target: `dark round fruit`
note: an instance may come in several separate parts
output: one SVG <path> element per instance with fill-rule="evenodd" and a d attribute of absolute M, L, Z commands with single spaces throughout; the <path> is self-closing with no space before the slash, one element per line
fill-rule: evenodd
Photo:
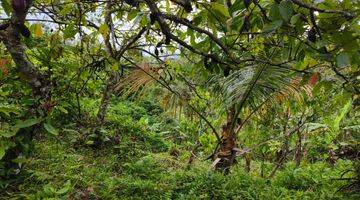
<path fill-rule="evenodd" d="M 308 37 L 307 35 L 308 40 L 312 42 L 316 42 L 316 38 L 317 38 L 316 34 L 317 34 L 315 29 L 313 26 L 308 32 Z"/>

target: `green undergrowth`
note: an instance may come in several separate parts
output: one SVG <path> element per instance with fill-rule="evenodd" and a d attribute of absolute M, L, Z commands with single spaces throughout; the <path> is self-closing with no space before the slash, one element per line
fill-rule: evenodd
<path fill-rule="evenodd" d="M 167 152 L 157 153 L 144 153 L 130 154 L 131 146 L 125 151 L 118 151 L 111 148 L 104 148 L 95 150 L 90 148 L 84 148 L 77 150 L 53 138 L 46 138 L 41 141 L 36 142 L 33 156 L 27 160 L 24 166 L 25 177 L 21 184 L 16 184 L 7 188 L 3 193 L 2 199 L 356 199 L 356 196 L 345 196 L 336 190 L 342 185 L 341 181 L 334 181 L 351 163 L 340 160 L 333 169 L 326 164 L 318 163 L 303 165 L 297 168 L 291 162 L 272 179 L 261 178 L 255 170 L 249 173 L 245 172 L 241 164 L 234 167 L 228 176 L 210 169 L 210 163 L 205 161 L 198 161 L 191 165 L 187 164 L 186 160 L 171 155 Z M 258 163 L 254 163 L 254 169 Z"/>
<path fill-rule="evenodd" d="M 352 165 L 350 161 L 339 160 L 332 169 L 326 162 L 304 163 L 298 167 L 291 162 L 278 171 L 272 179 L 267 178 L 275 165 L 268 162 L 252 161 L 250 174 L 244 170 L 244 162 L 241 158 L 228 175 L 211 169 L 211 161 L 203 161 L 213 148 L 207 144 L 213 143 L 211 136 L 203 135 L 200 139 L 202 148 L 195 163 L 188 165 L 190 150 L 194 147 L 187 142 L 190 138 L 184 134 L 194 132 L 190 121 L 183 121 L 179 124 L 163 115 L 160 107 L 150 101 L 146 101 L 134 103 L 125 101 L 120 101 L 110 106 L 105 126 L 96 134 L 101 134 L 101 143 L 97 146 L 94 139 L 94 130 L 90 125 L 60 124 L 59 136 L 55 136 L 44 133 L 39 133 L 34 141 L 34 148 L 30 157 L 21 161 L 22 165 L 22 171 L 17 180 L 10 182 L 4 182 L 0 191 L 0 199 L 140 199 L 267 199 L 359 199 L 357 195 L 349 196 L 337 191 L 344 183 L 336 179 Z M 91 113 L 92 107 L 97 107 L 96 101 L 86 100 L 83 107 L 84 116 L 96 117 Z M 352 174 L 348 173 L 344 178 Z"/>

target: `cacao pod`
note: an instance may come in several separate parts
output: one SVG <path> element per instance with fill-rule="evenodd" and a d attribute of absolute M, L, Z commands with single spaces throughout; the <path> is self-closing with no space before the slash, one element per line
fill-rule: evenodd
<path fill-rule="evenodd" d="M 151 13 L 150 16 L 150 23 L 152 26 L 155 22 L 156 21 L 156 17 L 154 13 Z"/>
<path fill-rule="evenodd" d="M 317 34 L 315 29 L 313 26 L 308 32 L 307 39 L 311 42 L 316 42 L 316 34 Z"/>

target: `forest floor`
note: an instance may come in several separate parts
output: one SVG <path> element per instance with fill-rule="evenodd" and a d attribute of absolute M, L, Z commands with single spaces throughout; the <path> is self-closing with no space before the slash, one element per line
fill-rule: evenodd
<path fill-rule="evenodd" d="M 122 103 L 110 111 L 111 116 L 117 116 L 122 119 L 109 118 L 113 126 L 118 126 L 115 121 L 121 121 L 122 127 L 113 132 L 107 134 L 110 138 L 100 146 L 94 146 L 89 139 L 84 137 L 86 130 L 70 129 L 72 125 L 64 126 L 59 136 L 53 136 L 43 133 L 39 133 L 34 143 L 34 150 L 29 158 L 22 160 L 23 166 L 21 178 L 16 182 L 9 183 L 8 188 L 0 194 L 0 199 L 359 199 L 359 194 L 347 195 L 337 190 L 344 184 L 342 180 L 335 180 L 352 164 L 350 161 L 340 160 L 332 167 L 326 162 L 303 163 L 297 168 L 293 162 L 289 161 L 283 168 L 279 169 L 273 178 L 267 178 L 275 165 L 269 162 L 252 161 L 251 172 L 246 172 L 243 159 L 239 158 L 237 163 L 228 175 L 215 171 L 211 167 L 211 161 L 204 161 L 205 155 L 201 156 L 192 164 L 188 164 L 189 156 L 189 149 L 185 141 L 176 143 L 173 138 L 163 137 L 166 132 L 155 133 L 153 129 L 160 124 L 149 122 L 151 128 L 143 129 L 145 111 L 142 107 Z M 122 115 L 115 115 L 114 109 L 118 111 L 122 110 Z M 155 113 L 153 117 L 160 117 Z M 113 129 L 109 125 L 108 131 Z M 128 112 L 129 109 L 137 112 Z M 130 116 L 129 120 L 124 120 Z"/>
<path fill-rule="evenodd" d="M 138 152 L 131 152 L 131 147 L 137 144 L 128 144 L 117 149 L 108 149 L 94 150 L 90 148 L 77 150 L 56 139 L 45 139 L 36 143 L 36 150 L 31 158 L 29 158 L 24 169 L 27 175 L 21 184 L 14 184 L 1 199 L 142 199 L 357 199 L 357 197 L 346 196 L 337 190 L 343 183 L 335 180 L 343 170 L 352 163 L 340 161 L 332 168 L 323 163 L 314 163 L 295 168 L 291 163 L 283 170 L 279 171 L 273 179 L 262 178 L 258 172 L 259 163 L 254 163 L 253 169 L 250 173 L 246 173 L 241 162 L 233 168 L 229 175 L 224 175 L 219 172 L 215 172 L 209 168 L 210 162 L 199 161 L 191 165 L 187 164 L 185 160 L 173 156 L 166 152 L 158 153 L 150 153 L 142 152 L 140 146 L 137 147 Z"/>

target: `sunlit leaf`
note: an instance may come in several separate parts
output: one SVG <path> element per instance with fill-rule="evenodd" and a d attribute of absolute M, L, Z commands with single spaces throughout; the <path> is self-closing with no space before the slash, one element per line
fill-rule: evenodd
<path fill-rule="evenodd" d="M 102 24 L 99 28 L 98 32 L 104 36 L 102 37 L 107 37 L 109 33 L 109 28 L 107 24 Z"/>
<path fill-rule="evenodd" d="M 34 31 L 35 37 L 42 37 L 43 35 L 42 27 L 41 24 L 37 23 L 36 25 L 35 23 L 35 33 Z"/>
<path fill-rule="evenodd" d="M 57 136 L 59 134 L 58 130 L 49 123 L 44 123 L 43 125 L 46 131 L 51 134 Z"/>

